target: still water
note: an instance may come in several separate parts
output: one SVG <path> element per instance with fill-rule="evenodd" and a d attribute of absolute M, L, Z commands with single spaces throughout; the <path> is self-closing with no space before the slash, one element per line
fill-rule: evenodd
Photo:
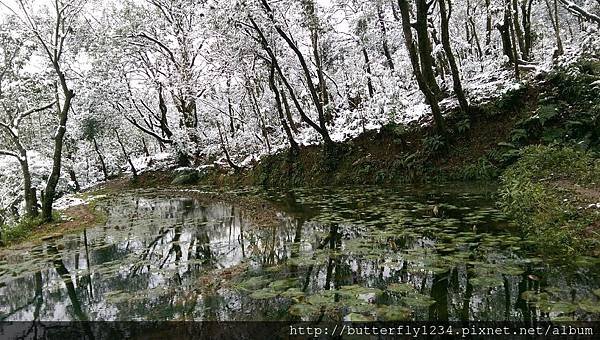
<path fill-rule="evenodd" d="M 566 259 L 538 257 L 494 205 L 493 188 L 454 186 L 393 188 L 379 187 L 302 189 L 280 192 L 251 189 L 238 191 L 238 195 L 257 196 L 271 201 L 278 208 L 277 219 L 270 225 L 256 225 L 244 210 L 235 205 L 218 202 L 200 203 L 185 192 L 137 191 L 125 192 L 98 203 L 108 216 L 107 223 L 45 242 L 26 251 L 8 254 L 0 263 L 0 320 L 297 320 L 324 321 L 353 320 L 600 320 L 600 259 L 585 257 Z"/>

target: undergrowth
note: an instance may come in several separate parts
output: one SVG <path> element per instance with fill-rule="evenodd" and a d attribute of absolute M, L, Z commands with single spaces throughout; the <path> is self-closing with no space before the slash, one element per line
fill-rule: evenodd
<path fill-rule="evenodd" d="M 520 227 L 523 233 L 545 251 L 570 254 L 579 254 L 586 253 L 597 254 L 600 249 L 600 209 L 592 205 L 600 187 L 600 161 L 594 153 L 583 151 L 568 147 L 552 146 L 530 146 L 523 150 L 522 157 L 505 171 L 501 178 L 500 206 Z"/>

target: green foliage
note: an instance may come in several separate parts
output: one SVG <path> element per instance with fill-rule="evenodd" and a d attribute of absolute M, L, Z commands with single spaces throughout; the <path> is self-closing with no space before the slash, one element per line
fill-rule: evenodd
<path fill-rule="evenodd" d="M 531 146 L 524 149 L 521 159 L 505 171 L 502 177 L 502 186 L 500 190 L 500 206 L 512 219 L 518 223 L 523 233 L 533 240 L 546 251 L 565 253 L 579 253 L 597 250 L 600 244 L 600 236 L 590 236 L 585 232 L 586 228 L 600 220 L 600 214 L 596 212 L 589 212 L 579 208 L 575 193 L 568 189 L 570 185 L 582 186 L 600 183 L 600 161 L 590 153 L 566 147 Z"/>
<path fill-rule="evenodd" d="M 456 129 L 459 134 L 463 134 L 469 130 L 471 128 L 470 121 L 468 118 L 466 118 L 457 122 L 456 127 Z"/>
<path fill-rule="evenodd" d="M 104 124 L 98 119 L 92 116 L 88 116 L 83 119 L 81 125 L 82 123 L 82 130 L 83 138 L 88 141 L 92 141 L 95 138 L 102 134 L 104 129 Z"/>
<path fill-rule="evenodd" d="M 190 170 L 188 171 L 183 171 L 179 174 L 172 180 L 171 184 L 176 185 L 180 185 L 193 184 L 197 183 L 200 179 L 201 177 L 198 171 L 194 170 Z"/>
<path fill-rule="evenodd" d="M 592 182 L 598 182 L 600 179 L 600 161 L 590 152 L 586 152 L 567 147 L 533 145 L 525 148 L 522 156 L 518 163 L 507 169 L 503 177 L 506 180 L 536 180 L 567 179 L 575 181 L 579 184 L 584 184 Z"/>
<path fill-rule="evenodd" d="M 0 226 L 0 245 L 6 245 L 11 243 L 17 241 L 23 240 L 27 238 L 34 232 L 37 227 L 41 226 L 44 222 L 40 215 L 37 217 L 24 217 L 19 220 L 16 224 L 5 224 Z M 61 216 L 59 212 L 53 210 L 52 216 L 53 221 L 61 221 Z"/>
<path fill-rule="evenodd" d="M 527 86 L 520 86 L 506 92 L 500 99 L 496 101 L 495 106 L 495 111 L 507 112 L 518 111 L 521 107 L 525 96 L 527 92 Z"/>
<path fill-rule="evenodd" d="M 600 61 L 589 59 L 583 59 L 575 63 L 556 70 L 549 75 L 548 79 L 551 84 L 555 85 L 556 94 L 571 104 L 586 101 L 593 101 L 597 103 L 600 98 L 596 98 L 597 92 L 590 84 L 600 78 Z"/>
<path fill-rule="evenodd" d="M 460 169 L 459 173 L 462 180 L 490 180 L 496 178 L 498 175 L 498 168 L 493 164 L 484 156 L 479 158 L 476 163 L 468 164 Z"/>
<path fill-rule="evenodd" d="M 442 136 L 437 135 L 433 135 L 423 139 L 423 147 L 425 152 L 429 154 L 435 154 L 445 148 L 445 143 Z"/>
<path fill-rule="evenodd" d="M 23 217 L 17 224 L 13 225 L 2 225 L 0 228 L 1 232 L 1 238 L 2 244 L 8 244 L 14 241 L 18 240 L 23 239 L 30 235 L 33 230 L 44 222 L 40 217 L 33 218 L 27 217 Z"/>

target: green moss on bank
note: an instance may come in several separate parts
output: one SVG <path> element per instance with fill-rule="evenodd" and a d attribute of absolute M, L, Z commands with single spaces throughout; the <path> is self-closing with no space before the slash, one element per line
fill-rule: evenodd
<path fill-rule="evenodd" d="M 96 200 L 89 203 L 71 207 L 61 211 L 53 211 L 53 222 L 47 223 L 43 223 L 41 218 L 22 218 L 17 224 L 9 226 L 5 225 L 1 227 L 1 231 L 0 246 L 10 246 L 30 241 L 35 243 L 45 238 L 79 231 L 91 226 L 105 223 L 106 219 L 106 215 L 100 209 L 96 209 Z"/>
<path fill-rule="evenodd" d="M 531 146 L 524 149 L 522 157 L 505 171 L 501 178 L 500 203 L 503 210 L 520 226 L 523 233 L 545 251 L 570 254 L 587 254 L 600 255 L 600 207 L 595 205 L 600 202 L 600 160 L 592 152 L 586 152 L 567 147 L 549 146 Z"/>

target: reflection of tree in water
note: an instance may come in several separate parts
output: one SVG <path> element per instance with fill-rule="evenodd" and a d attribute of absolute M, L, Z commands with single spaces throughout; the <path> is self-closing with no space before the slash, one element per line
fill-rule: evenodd
<path fill-rule="evenodd" d="M 94 338 L 89 322 L 84 322 L 89 320 L 87 314 L 83 311 L 81 302 L 79 298 L 71 277 L 71 274 L 66 267 L 62 259 L 59 255 L 58 249 L 53 245 L 48 245 L 48 254 L 53 256 L 53 265 L 56 271 L 63 280 L 70 300 L 75 320 L 84 321 L 80 324 L 89 340 Z"/>
<path fill-rule="evenodd" d="M 437 303 L 427 308 L 415 309 L 415 317 L 432 320 L 461 319 L 513 319 L 535 320 L 544 318 L 543 313 L 519 297 L 524 290 L 541 291 L 546 285 L 571 286 L 568 280 L 550 276 L 543 283 L 530 279 L 526 273 L 519 276 L 503 276 L 502 285 L 494 288 L 474 287 L 469 280 L 478 276 L 476 262 L 497 263 L 503 258 L 486 258 L 486 251 L 470 245 L 468 260 L 452 265 L 445 274 L 429 270 L 426 257 L 429 252 L 440 255 L 434 248 L 439 241 L 434 233 L 393 235 L 375 245 L 371 257 L 347 251 L 353 238 L 365 238 L 372 229 L 360 223 L 320 223 L 312 219 L 310 211 L 291 194 L 286 196 L 285 205 L 294 212 L 282 220 L 281 225 L 266 227 L 251 226 L 240 211 L 233 206 L 218 204 L 203 206 L 192 200 L 164 199 L 135 199 L 111 206 L 107 227 L 95 228 L 81 234 L 79 238 L 65 238 L 62 259 L 56 246 L 38 257 L 53 257 L 48 270 L 35 270 L 0 287 L 9 297 L 0 297 L 3 304 L 11 304 L 10 313 L 1 317 L 14 318 L 24 314 L 40 320 L 59 303 L 71 302 L 69 310 L 73 319 L 97 318 L 101 315 L 110 319 L 150 318 L 157 319 L 245 319 L 257 317 L 275 317 L 287 311 L 289 301 L 281 298 L 257 301 L 233 290 L 214 294 L 200 289 L 199 277 L 212 274 L 214 270 L 250 263 L 271 279 L 298 278 L 298 287 L 309 294 L 355 284 L 384 289 L 391 283 L 409 283 L 420 293 L 431 296 Z M 42 293 L 42 281 L 59 282 L 67 294 Z M 375 299 L 374 304 L 402 303 L 398 296 L 384 295 Z M 589 287 L 596 276 L 590 275 L 586 278 L 573 278 L 580 286 Z M 103 303 L 103 309 L 94 316 L 94 304 Z M 394 265 L 388 267 L 386 256 L 390 256 Z M 117 292 L 117 298 L 106 298 L 109 293 Z M 287 266 L 278 266 L 293 258 Z M 334 294 L 334 302 L 341 298 Z M 328 205 L 323 210 L 336 208 Z M 12 294 L 17 291 L 29 294 Z M 126 293 L 122 299 L 119 292 Z"/>

